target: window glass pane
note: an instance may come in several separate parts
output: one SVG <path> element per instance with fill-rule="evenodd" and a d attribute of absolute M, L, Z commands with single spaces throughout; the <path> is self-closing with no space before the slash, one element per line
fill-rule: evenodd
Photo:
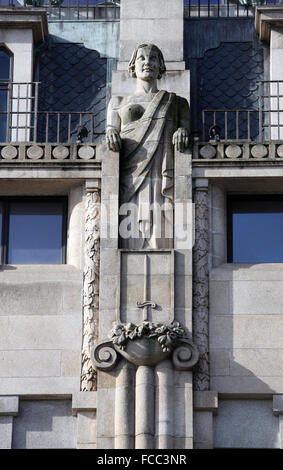
<path fill-rule="evenodd" d="M 4 48 L 0 48 L 0 137 L 0 142 L 7 142 L 7 137 L 6 135 L 7 131 L 6 126 L 7 128 L 7 114 L 1 114 L 2 113 L 7 112 L 8 98 L 8 93 L 7 89 L 9 84 L 5 80 L 9 81 L 10 77 L 11 57 L 8 53 Z"/>
<path fill-rule="evenodd" d="M 279 200 L 259 200 L 233 201 L 232 206 L 232 235 L 233 239 L 232 254 L 232 261 L 238 263 L 252 263 L 283 262 L 283 201 Z"/>
<path fill-rule="evenodd" d="M 63 206 L 62 202 L 41 201 L 37 202 L 11 202 L 10 206 L 9 221 L 8 260 L 8 264 L 58 264 L 62 263 L 62 237 L 63 215 Z"/>
<path fill-rule="evenodd" d="M 4 90 L 4 85 L 0 83 L 0 142 L 6 142 L 7 140 L 7 110 L 8 92 Z"/>
<path fill-rule="evenodd" d="M 10 70 L 11 56 L 2 48 L 0 48 L 0 80 L 9 80 L 10 78 Z"/>
<path fill-rule="evenodd" d="M 0 204 L 0 249 L 1 251 L 2 243 L 2 219 L 3 209 L 1 201 Z M 1 253 L 0 255 L 0 260 L 1 258 Z"/>

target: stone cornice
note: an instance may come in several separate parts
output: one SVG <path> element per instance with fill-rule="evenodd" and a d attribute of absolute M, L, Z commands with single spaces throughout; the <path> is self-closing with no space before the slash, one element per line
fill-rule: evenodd
<path fill-rule="evenodd" d="M 283 26 L 283 6 L 277 6 L 271 5 L 273 6 L 264 6 L 256 8 L 255 21 L 255 28 L 257 33 L 262 41 L 269 43 L 270 41 L 270 32 L 272 26 Z"/>
<path fill-rule="evenodd" d="M 37 44 L 43 42 L 46 38 L 48 34 L 48 28 L 47 17 L 45 9 L 24 7 L 0 7 L 0 28 L 27 29 L 31 29 L 33 33 L 34 43 Z"/>

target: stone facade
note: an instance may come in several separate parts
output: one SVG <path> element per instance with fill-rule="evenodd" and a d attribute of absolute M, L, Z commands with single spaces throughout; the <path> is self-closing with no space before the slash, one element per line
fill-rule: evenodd
<path fill-rule="evenodd" d="M 58 116 L 52 125 L 59 138 L 45 140 L 46 122 L 41 127 L 40 140 L 35 138 L 32 118 L 28 118 L 28 136 L 19 131 L 15 140 L 17 114 L 31 112 L 31 103 L 12 108 L 11 131 L 9 141 L 0 143 L 0 199 L 63 196 L 67 199 L 65 264 L 55 265 L 18 265 L 2 264 L 0 272 L 1 303 L 0 308 L 0 448 L 156 449 L 283 448 L 282 286 L 283 272 L 281 263 L 240 264 L 228 262 L 227 195 L 282 195 L 283 142 L 281 138 L 281 111 L 270 94 L 262 98 L 256 81 L 281 80 L 281 60 L 283 13 L 281 7 L 258 7 L 254 17 L 214 18 L 189 16 L 182 0 L 166 0 L 160 9 L 160 0 L 121 0 L 120 17 L 65 21 L 47 17 L 45 8 L 0 8 L 0 41 L 13 55 L 13 82 L 44 81 L 36 112 L 93 112 L 96 135 L 78 135 L 78 116 L 75 124 Z M 154 43 L 162 50 L 167 71 L 158 84 L 159 88 L 187 100 L 191 106 L 190 146 L 184 151 L 174 148 L 174 238 L 172 246 L 165 248 L 121 249 L 119 243 L 120 162 L 124 153 L 108 148 L 104 137 L 107 105 L 111 96 L 118 100 L 135 93 L 135 81 L 128 74 L 127 68 L 133 48 L 142 43 Z M 220 134 L 208 136 L 203 117 L 206 111 L 218 112 L 223 106 L 221 119 L 213 118 Z M 69 138 L 60 140 L 61 125 L 68 129 Z M 236 121 L 239 125 L 233 139 L 229 133 Z M 237 108 L 233 118 L 228 114 L 229 106 Z M 265 106 L 269 113 L 276 112 L 274 119 L 266 115 Z"/>

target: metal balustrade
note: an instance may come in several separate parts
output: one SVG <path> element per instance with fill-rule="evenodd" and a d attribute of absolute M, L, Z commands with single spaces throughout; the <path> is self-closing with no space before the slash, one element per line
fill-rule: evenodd
<path fill-rule="evenodd" d="M 0 6 L 23 7 L 35 7 L 46 8 L 49 20 L 82 20 L 105 19 L 119 19 L 120 15 L 120 0 L 19 0 L 0 0 Z M 283 0 L 184 0 L 184 18 L 234 18 L 253 17 L 254 15 L 256 6 L 273 5 L 283 5 Z"/>
<path fill-rule="evenodd" d="M 257 82 L 258 90 L 258 107 L 255 109 L 206 109 L 202 110 L 202 130 L 200 138 L 204 141 L 214 140 L 212 134 L 216 132 L 218 140 L 229 141 L 233 140 L 238 141 L 255 141 L 259 142 L 266 141 L 283 140 L 283 80 L 265 80 Z"/>
<path fill-rule="evenodd" d="M 233 18 L 254 17 L 256 6 L 262 6 L 283 5 L 282 0 L 184 0 L 184 16 L 187 18 Z"/>
<path fill-rule="evenodd" d="M 69 143 L 76 142 L 92 142 L 98 139 L 103 134 L 95 132 L 94 123 L 94 112 L 70 111 L 38 110 L 39 86 L 40 82 L 12 82 L 0 80 L 0 142 L 40 142 L 44 143 L 55 142 Z"/>
<path fill-rule="evenodd" d="M 66 111 L 0 111 L 0 122 L 5 119 L 8 124 L 8 134 L 2 143 L 24 142 L 55 143 L 78 143 L 93 142 L 102 137 L 105 133 L 98 133 L 94 132 L 94 113 L 90 112 Z"/>
<path fill-rule="evenodd" d="M 108 20 L 119 19 L 120 15 L 120 0 L 110 0 L 106 1 L 100 0 L 0 0 L 0 6 L 19 7 L 23 7 L 27 8 L 34 7 L 38 7 L 46 9 L 49 20 L 81 20 L 110 19 Z"/>

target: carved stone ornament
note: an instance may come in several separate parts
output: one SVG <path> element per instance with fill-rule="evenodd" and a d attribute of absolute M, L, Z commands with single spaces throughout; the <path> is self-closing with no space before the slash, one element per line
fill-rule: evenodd
<path fill-rule="evenodd" d="M 163 360 L 168 358 L 172 353 L 172 360 L 174 365 L 177 370 L 191 370 L 193 366 L 197 363 L 199 356 L 198 349 L 194 344 L 187 336 L 185 330 L 180 323 L 175 321 L 169 324 L 155 323 L 144 321 L 139 325 L 135 325 L 131 323 L 125 324 L 116 324 L 109 335 L 110 340 L 102 342 L 93 348 L 92 355 L 92 360 L 94 364 L 98 369 L 107 370 L 112 370 L 116 362 L 118 353 L 130 362 L 138 366 L 154 366 Z"/>
<path fill-rule="evenodd" d="M 194 376 L 194 390 L 201 391 L 209 390 L 210 377 L 209 374 L 209 350 L 208 313 L 209 299 L 208 270 L 208 252 L 209 248 L 208 229 L 208 188 L 197 188 L 195 192 L 195 243 L 193 253 L 194 268 L 193 273 L 193 338 L 198 348 L 200 356 L 199 361 Z"/>
<path fill-rule="evenodd" d="M 99 268 L 100 258 L 99 259 L 100 243 L 100 196 L 98 191 L 86 192 L 85 209 L 85 255 L 84 278 L 83 303 L 83 333 L 82 356 L 81 387 L 81 391 L 92 391 L 96 390 L 96 373 L 91 360 L 91 349 L 97 337 L 97 327 L 98 305 Z"/>
<path fill-rule="evenodd" d="M 91 358 L 94 366 L 98 369 L 106 371 L 111 371 L 115 366 L 118 358 L 117 353 L 111 341 L 104 341 L 92 347 L 91 354 Z"/>
<path fill-rule="evenodd" d="M 189 105 L 186 99 L 171 92 L 158 89 L 158 81 L 166 71 L 165 61 L 161 50 L 155 44 L 140 44 L 134 51 L 129 64 L 129 72 L 136 82 L 136 90 L 134 94 L 123 96 L 113 96 L 108 104 L 106 139 L 107 145 L 110 150 L 121 153 L 120 166 L 120 206 L 123 210 L 120 214 L 120 248 L 139 250 L 144 248 L 161 249 L 173 248 L 173 184 L 174 148 L 182 153 L 189 144 L 189 130 L 190 114 Z M 131 233 L 124 229 L 127 225 L 128 210 L 131 210 Z M 133 207 L 138 208 L 134 212 Z"/>

